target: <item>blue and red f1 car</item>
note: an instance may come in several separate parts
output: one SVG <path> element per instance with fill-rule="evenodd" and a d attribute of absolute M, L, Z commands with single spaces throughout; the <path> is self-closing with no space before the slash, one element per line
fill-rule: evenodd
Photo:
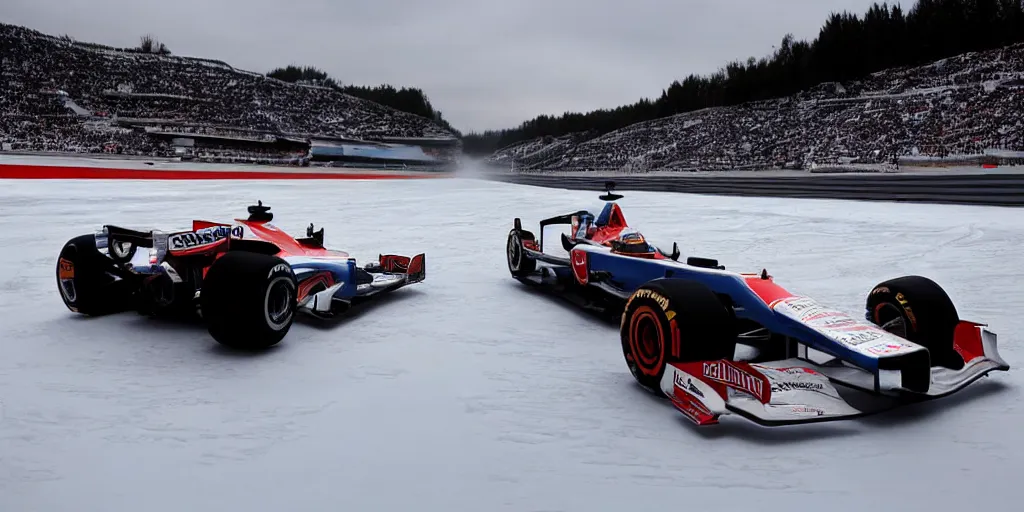
<path fill-rule="evenodd" d="M 722 415 L 735 414 L 766 426 L 846 419 L 954 393 L 990 372 L 1010 369 L 997 351 L 996 336 L 981 324 L 960 320 L 952 301 L 938 284 L 922 276 L 907 276 L 879 283 L 867 296 L 865 314 L 860 319 L 780 287 L 765 269 L 758 273 L 729 272 L 715 260 L 691 257 L 682 262 L 677 244 L 668 252 L 652 244 L 638 231 L 628 226 L 609 182 L 604 207 L 597 213 L 584 210 L 540 221 L 540 238 L 525 230 L 517 217 L 507 239 L 507 260 L 510 273 L 521 282 L 547 290 L 585 306 L 622 316 L 619 325 L 622 350 L 629 370 L 641 386 L 668 399 L 682 413 L 699 425 L 716 424 Z M 544 227 L 569 224 L 569 233 L 561 232 L 562 255 L 545 253 Z"/>
<path fill-rule="evenodd" d="M 314 231 L 311 223 L 304 238 L 294 238 L 272 224 L 271 208 L 260 203 L 249 207 L 249 217 L 228 223 L 194 220 L 191 229 L 168 231 L 138 231 L 106 224 L 99 233 L 79 236 L 68 241 L 60 252 L 56 272 L 58 289 L 66 307 L 75 312 L 95 316 L 135 309 L 141 313 L 181 318 L 201 318 L 216 341 L 229 346 L 253 349 L 265 348 L 279 343 L 289 331 L 297 311 L 324 318 L 340 314 L 352 306 L 425 279 L 425 254 L 413 256 L 379 255 L 379 261 L 361 267 L 345 252 L 324 247 L 324 229 Z"/>

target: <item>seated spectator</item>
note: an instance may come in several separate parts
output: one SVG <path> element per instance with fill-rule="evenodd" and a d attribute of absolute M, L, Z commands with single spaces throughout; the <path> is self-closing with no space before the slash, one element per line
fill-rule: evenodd
<path fill-rule="evenodd" d="M 0 83 L 4 83 L 4 94 L 0 95 L 0 142 L 12 143 L 12 149 L 43 151 L 100 152 L 113 148 L 125 154 L 173 156 L 173 148 L 132 125 L 166 124 L 186 133 L 221 134 L 245 133 L 249 137 L 282 135 L 295 138 L 338 137 L 372 140 L 383 137 L 454 137 L 429 119 L 405 113 L 325 87 L 287 83 L 253 73 L 237 70 L 220 62 L 104 48 L 49 36 L 22 27 L 0 24 Z"/>
<path fill-rule="evenodd" d="M 540 138 L 513 144 L 494 153 L 488 160 L 524 171 L 533 170 L 581 171 L 590 170 L 624 171 L 807 168 L 816 165 L 859 163 L 890 165 L 898 156 L 928 156 L 979 155 L 988 149 L 1024 150 L 1024 83 L 1024 45 L 946 59 L 942 67 L 931 66 L 882 72 L 839 88 L 827 83 L 792 97 L 687 113 L 640 123 L 588 140 L 582 133 L 555 138 Z"/>

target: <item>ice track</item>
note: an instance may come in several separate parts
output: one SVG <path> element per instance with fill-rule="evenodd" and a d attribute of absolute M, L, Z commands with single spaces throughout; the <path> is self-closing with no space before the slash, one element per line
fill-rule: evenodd
<path fill-rule="evenodd" d="M 391 182 L 1 182 L 0 203 L 0 511 L 422 511 L 827 510 L 1012 510 L 1024 461 L 1022 396 L 1024 357 L 1024 219 L 1017 209 L 629 193 L 621 202 L 628 220 L 658 242 L 678 241 L 684 254 L 719 258 L 729 269 L 768 270 L 786 286 L 858 313 L 871 286 L 886 278 L 918 272 L 945 285 L 964 318 L 988 322 L 1000 336 L 1002 353 L 1015 369 L 979 382 L 959 396 L 860 421 L 767 430 L 732 418 L 716 428 L 696 430 L 666 404 L 638 391 L 623 362 L 616 329 L 524 289 L 507 274 L 503 247 L 514 216 L 528 224 L 596 202 L 596 194 L 463 180 Z M 64 308 L 53 284 L 56 254 L 65 240 L 108 222 L 141 227 L 188 225 L 192 218 L 233 219 L 258 198 L 273 207 L 278 226 L 298 234 L 311 222 L 326 228 L 326 241 L 367 261 L 381 252 L 427 252 L 427 281 L 336 325 L 298 324 L 278 348 L 260 356 L 242 356 L 220 349 L 204 330 L 163 324 L 131 314 L 99 319 L 78 318 Z"/>

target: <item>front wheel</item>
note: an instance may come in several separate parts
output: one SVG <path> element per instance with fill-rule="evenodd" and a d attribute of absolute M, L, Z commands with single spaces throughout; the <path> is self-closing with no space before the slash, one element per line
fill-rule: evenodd
<path fill-rule="evenodd" d="M 230 347 L 251 350 L 265 349 L 280 342 L 291 328 L 297 308 L 297 281 L 289 264 L 278 257 L 255 253 L 239 251 L 227 253 L 216 261 L 206 274 L 200 293 L 200 309 L 211 335 L 217 342 Z"/>
<path fill-rule="evenodd" d="M 955 306 L 944 290 L 932 280 L 919 276 L 907 276 L 882 282 L 873 288 L 866 300 L 866 315 L 868 320 L 889 332 L 926 348 L 929 352 L 932 365 L 958 369 L 963 367 L 964 361 L 954 349 L 954 335 L 959 319 Z"/>
<path fill-rule="evenodd" d="M 627 302 L 620 326 L 620 339 L 627 366 L 637 382 L 645 389 L 658 395 L 663 395 L 660 384 L 668 363 L 676 363 L 730 359 L 734 357 L 737 338 L 735 316 L 710 288 L 698 282 L 679 279 L 662 278 L 648 282 L 635 291 Z"/>

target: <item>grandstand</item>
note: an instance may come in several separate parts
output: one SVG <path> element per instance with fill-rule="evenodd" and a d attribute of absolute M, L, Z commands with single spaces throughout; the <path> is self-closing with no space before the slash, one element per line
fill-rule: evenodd
<path fill-rule="evenodd" d="M 405 144 L 393 144 L 378 142 L 354 142 L 342 143 L 327 141 L 314 141 L 309 151 L 309 157 L 314 162 L 326 162 L 336 166 L 378 164 L 386 166 L 419 167 L 438 167 L 456 160 L 455 154 L 449 151 L 451 147 L 439 148 Z"/>
<path fill-rule="evenodd" d="M 631 172 L 745 169 L 799 169 L 850 164 L 888 164 L 906 160 L 920 161 L 982 155 L 993 161 L 1024 162 L 1024 43 L 992 51 L 965 54 L 920 67 L 895 69 L 876 73 L 862 81 L 841 84 L 828 83 L 790 97 L 735 106 L 694 111 L 635 124 L 595 138 L 577 134 L 524 141 L 496 151 L 487 161 L 521 171 L 606 171 Z"/>
<path fill-rule="evenodd" d="M 0 82 L 5 93 L 0 96 L 0 150 L 71 153 L 111 153 L 251 163 L 308 163 L 312 140 L 343 139 L 362 144 L 400 140 L 412 148 L 421 145 L 441 159 L 451 159 L 454 152 L 433 149 L 459 147 L 455 135 L 426 118 L 409 114 L 326 87 L 288 83 L 232 67 L 223 62 L 111 48 L 54 37 L 19 26 L 0 24 Z"/>

